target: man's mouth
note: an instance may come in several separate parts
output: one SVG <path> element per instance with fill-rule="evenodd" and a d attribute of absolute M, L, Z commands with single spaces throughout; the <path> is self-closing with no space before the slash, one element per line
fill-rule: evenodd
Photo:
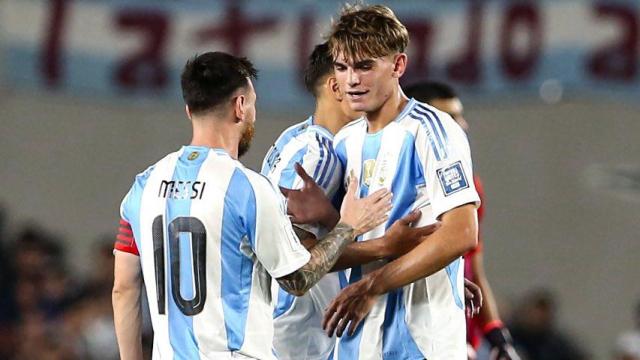
<path fill-rule="evenodd" d="M 363 96 L 367 94 L 370 91 L 366 90 L 361 90 L 357 91 L 356 90 L 352 91 L 347 91 L 348 96 L 353 100 L 355 100 L 359 99 Z"/>

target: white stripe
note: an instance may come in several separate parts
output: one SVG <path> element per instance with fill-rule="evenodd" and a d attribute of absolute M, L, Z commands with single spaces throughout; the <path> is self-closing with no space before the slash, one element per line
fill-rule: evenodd
<path fill-rule="evenodd" d="M 172 179 L 176 163 L 182 151 L 178 151 L 169 155 L 159 162 L 148 178 L 142 196 L 140 207 L 139 222 L 141 239 L 139 240 L 142 268 L 146 286 L 150 312 L 154 334 L 154 344 L 157 348 L 153 356 L 161 356 L 165 358 L 173 358 L 173 351 L 169 338 L 168 310 L 168 303 L 171 290 L 167 288 L 168 271 L 170 264 L 167 254 L 167 247 L 165 246 L 165 294 L 165 315 L 160 315 L 158 310 L 157 295 L 152 229 L 153 220 L 159 215 L 165 217 L 166 199 L 158 196 L 159 183 L 163 180 Z"/>

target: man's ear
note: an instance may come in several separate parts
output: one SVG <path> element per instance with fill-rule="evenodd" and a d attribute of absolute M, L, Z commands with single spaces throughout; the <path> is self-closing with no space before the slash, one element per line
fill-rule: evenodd
<path fill-rule="evenodd" d="M 244 95 L 238 95 L 234 100 L 233 105 L 235 118 L 237 119 L 236 122 L 243 121 L 246 115 L 245 107 L 245 103 L 246 99 Z"/>
<path fill-rule="evenodd" d="M 340 90 L 339 86 L 335 77 L 331 76 L 330 75 L 327 79 L 327 83 L 326 84 L 331 91 L 336 100 L 341 101 L 343 100 L 343 95 L 341 91 Z"/>
<path fill-rule="evenodd" d="M 394 61 L 394 66 L 392 76 L 396 78 L 400 78 L 404 73 L 406 71 L 407 63 L 407 56 L 405 53 L 395 54 L 393 61 Z"/>
<path fill-rule="evenodd" d="M 188 105 L 185 105 L 185 111 L 187 115 L 187 116 L 190 120 L 192 119 L 192 115 Z"/>

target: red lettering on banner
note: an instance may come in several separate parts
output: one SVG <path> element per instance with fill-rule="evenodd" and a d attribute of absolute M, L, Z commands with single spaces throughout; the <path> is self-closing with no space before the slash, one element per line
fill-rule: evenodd
<path fill-rule="evenodd" d="M 277 24 L 277 18 L 270 16 L 266 16 L 252 19 L 245 16 L 240 3 L 230 0 L 223 16 L 224 22 L 219 25 L 208 27 L 198 31 L 196 35 L 198 44 L 202 44 L 214 39 L 220 38 L 227 43 L 229 52 L 237 56 L 243 56 L 245 53 L 245 46 L 251 36 L 255 33 L 263 34 L 266 31 L 274 29 Z"/>
<path fill-rule="evenodd" d="M 429 57 L 431 49 L 432 32 L 433 28 L 429 20 L 425 19 L 418 20 L 416 19 L 410 19 L 406 21 L 403 21 L 409 33 L 414 52 L 411 57 L 408 63 L 407 76 L 404 76 L 412 82 L 427 78 L 429 71 Z"/>
<path fill-rule="evenodd" d="M 67 12 L 68 4 L 68 0 L 50 0 L 50 18 L 49 23 L 42 47 L 42 51 L 40 61 L 41 71 L 47 86 L 52 87 L 56 87 L 60 84 L 60 80 L 62 76 L 62 62 L 63 42 L 62 35 L 64 31 L 65 17 Z"/>
<path fill-rule="evenodd" d="M 467 40 L 464 48 L 460 55 L 447 64 L 446 70 L 449 78 L 460 83 L 471 84 L 477 84 L 481 79 L 482 62 L 481 57 L 482 25 L 484 10 L 484 1 L 469 0 L 469 4 L 467 35 Z"/>
<path fill-rule="evenodd" d="M 587 68 L 593 77 L 606 80 L 633 81 L 637 75 L 638 69 L 639 34 L 640 28 L 639 21 L 634 8 L 630 5 L 620 4 L 610 4 L 603 1 L 599 3 L 595 4 L 595 11 L 598 19 L 609 18 L 617 23 L 620 29 L 620 33 L 617 39 L 611 44 L 600 48 L 592 53 L 587 60 Z"/>
<path fill-rule="evenodd" d="M 500 64 L 506 76 L 512 79 L 523 79 L 531 75 L 540 58 L 542 50 L 542 27 L 538 7 L 533 3 L 516 3 L 508 5 L 501 31 L 500 48 Z M 518 51 L 515 47 L 514 41 L 518 31 L 524 32 L 527 36 L 527 46 L 525 51 Z"/>
<path fill-rule="evenodd" d="M 130 9 L 120 11 L 116 16 L 116 24 L 121 31 L 135 31 L 141 33 L 144 37 L 144 43 L 139 51 L 123 60 L 117 67 L 115 73 L 115 80 L 119 86 L 129 89 L 141 88 L 162 89 L 168 84 L 168 66 L 165 60 L 166 42 L 169 30 L 169 21 L 167 16 L 163 11 L 147 9 L 134 10 Z"/>
<path fill-rule="evenodd" d="M 296 47 L 297 55 L 297 66 L 298 74 L 296 74 L 295 78 L 301 80 L 296 82 L 299 85 L 304 86 L 304 77 L 300 75 L 303 74 L 307 64 L 310 53 L 310 50 L 312 38 L 312 30 L 315 24 L 315 20 L 311 12 L 312 11 L 306 11 L 300 16 L 299 23 L 299 28 Z"/>

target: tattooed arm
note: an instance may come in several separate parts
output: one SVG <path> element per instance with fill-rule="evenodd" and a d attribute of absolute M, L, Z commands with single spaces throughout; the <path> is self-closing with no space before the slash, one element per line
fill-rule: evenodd
<path fill-rule="evenodd" d="M 359 200 L 356 196 L 357 183 L 353 179 L 349 184 L 347 193 L 344 199 L 341 211 L 341 220 L 326 236 L 320 239 L 310 250 L 310 260 L 303 266 L 294 272 L 276 279 L 285 291 L 297 296 L 301 296 L 320 280 L 334 265 L 344 250 L 357 236 L 370 230 L 387 219 L 387 213 L 391 207 L 391 194 L 385 189 L 379 190 L 365 198 Z M 302 240 L 305 244 L 309 245 L 308 241 Z"/>
<path fill-rule="evenodd" d="M 277 280 L 281 287 L 286 291 L 294 295 L 299 296 L 303 295 L 325 275 L 334 265 L 348 244 L 352 242 L 355 238 L 355 230 L 349 225 L 342 223 L 338 223 L 332 231 L 323 238 L 319 240 L 315 246 L 310 249 L 311 257 L 308 263 L 296 271 Z"/>

